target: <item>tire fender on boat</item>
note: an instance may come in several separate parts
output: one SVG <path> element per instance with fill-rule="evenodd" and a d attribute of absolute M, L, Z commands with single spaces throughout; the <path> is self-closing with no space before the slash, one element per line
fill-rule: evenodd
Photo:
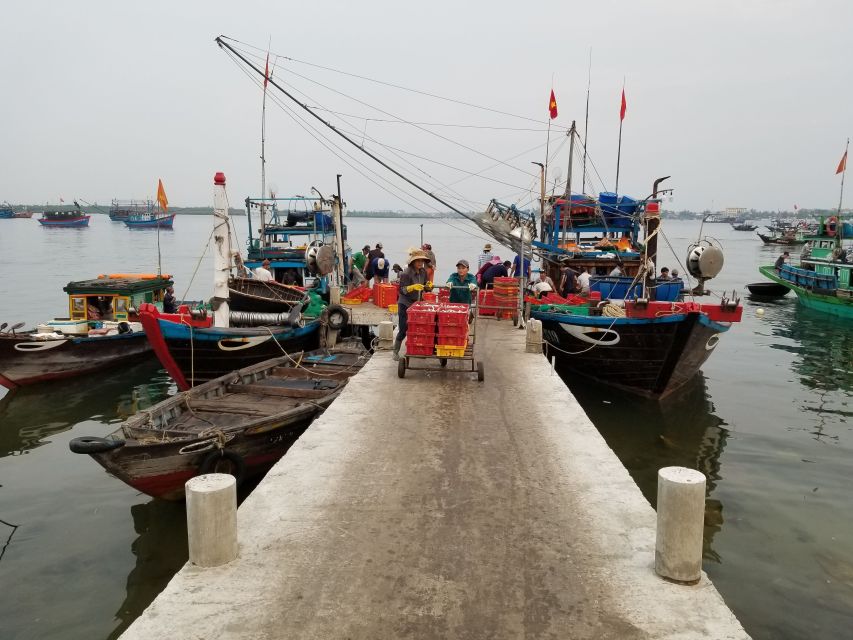
<path fill-rule="evenodd" d="M 101 453 L 116 449 L 125 445 L 125 440 L 115 440 L 106 438 L 89 436 L 73 438 L 69 443 L 69 448 L 72 452 L 80 454 L 90 454 Z"/>
<path fill-rule="evenodd" d="M 340 305 L 332 304 L 327 307 L 328 327 L 333 330 L 340 330 L 348 323 L 349 317 L 346 309 Z"/>
<path fill-rule="evenodd" d="M 235 477 L 237 486 L 240 486 L 245 474 L 246 466 L 244 459 L 240 455 L 233 451 L 225 449 L 218 449 L 211 452 L 204 458 L 199 467 L 199 475 L 203 475 L 211 473 L 217 473 L 216 468 L 218 463 L 223 459 L 228 460 L 231 466 L 231 471 L 226 472 Z"/>
<path fill-rule="evenodd" d="M 836 216 L 831 216 L 826 220 L 825 227 L 826 236 L 833 237 L 837 234 L 837 226 L 838 220 Z"/>

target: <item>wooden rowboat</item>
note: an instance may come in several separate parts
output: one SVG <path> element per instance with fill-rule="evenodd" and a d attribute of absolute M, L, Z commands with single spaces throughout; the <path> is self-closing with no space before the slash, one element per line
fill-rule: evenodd
<path fill-rule="evenodd" d="M 246 478 L 266 472 L 289 448 L 317 416 L 337 398 L 349 378 L 359 371 L 370 355 L 359 343 L 324 351 L 298 353 L 277 358 L 233 372 L 176 395 L 134 416 L 105 438 L 85 437 L 73 439 L 68 445 L 73 452 L 89 454 L 110 473 L 134 488 L 151 496 L 172 500 L 183 499 L 185 482 L 198 474 L 218 472 L 234 474 L 239 483 Z"/>
<path fill-rule="evenodd" d="M 264 281 L 248 278 L 235 278 L 230 278 L 228 284 L 229 290 L 230 308 L 239 311 L 245 311 L 278 313 L 289 312 L 299 304 L 303 308 L 310 304 L 310 298 L 306 292 L 298 287 L 281 284 L 275 281 Z"/>

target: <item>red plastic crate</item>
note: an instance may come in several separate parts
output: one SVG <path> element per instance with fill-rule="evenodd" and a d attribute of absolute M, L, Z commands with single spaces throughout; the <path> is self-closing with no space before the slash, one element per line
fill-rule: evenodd
<path fill-rule="evenodd" d="M 479 305 L 478 312 L 480 316 L 493 316 L 497 314 L 494 309 L 484 308 L 485 307 L 491 307 L 495 306 L 494 296 L 492 290 L 480 290 L 478 294 L 479 296 Z"/>
<path fill-rule="evenodd" d="M 407 351 L 410 351 L 410 347 L 422 347 L 432 349 L 435 343 L 435 339 L 434 335 L 407 334 L 406 339 L 406 343 Z"/>
<path fill-rule="evenodd" d="M 467 343 L 467 334 L 464 336 L 451 336 L 440 334 L 436 342 L 436 344 L 440 346 L 444 346 L 465 347 Z"/>
<path fill-rule="evenodd" d="M 438 298 L 439 302 L 448 302 L 450 294 L 450 290 L 445 288 L 441 288 L 438 293 Z"/>
<path fill-rule="evenodd" d="M 406 355 L 419 356 L 430 356 L 434 354 L 434 345 L 417 347 L 415 346 L 409 346 L 407 343 L 406 350 Z"/>
<path fill-rule="evenodd" d="M 379 283 L 373 286 L 373 297 L 374 303 L 377 306 L 385 308 L 386 307 L 397 302 L 399 291 L 399 285 L 384 283 Z"/>
<path fill-rule="evenodd" d="M 469 328 L 467 324 L 459 326 L 447 325 L 440 325 L 438 329 L 438 334 L 440 337 L 437 344 L 452 344 L 441 341 L 441 337 L 467 337 L 469 332 Z"/>
<path fill-rule="evenodd" d="M 434 336 L 436 332 L 436 327 L 434 323 L 424 324 L 426 323 L 409 323 L 407 326 L 407 335 L 412 334 Z"/>
<path fill-rule="evenodd" d="M 438 308 L 437 304 L 421 302 L 417 302 L 409 307 L 407 312 L 407 316 L 409 323 L 420 323 L 425 324 L 430 323 L 434 324 Z"/>

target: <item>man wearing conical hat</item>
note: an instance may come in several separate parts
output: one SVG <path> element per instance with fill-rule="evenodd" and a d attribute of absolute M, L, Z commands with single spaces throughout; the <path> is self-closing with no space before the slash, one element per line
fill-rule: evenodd
<path fill-rule="evenodd" d="M 421 299 L 422 292 L 426 289 L 428 291 L 432 289 L 432 282 L 428 281 L 426 268 L 429 258 L 423 250 L 416 250 L 410 253 L 408 260 L 408 267 L 402 273 L 399 280 L 400 286 L 398 300 L 398 332 L 393 347 L 393 356 L 395 360 L 399 360 L 399 354 L 402 343 L 407 334 L 407 315 L 409 306 Z"/>

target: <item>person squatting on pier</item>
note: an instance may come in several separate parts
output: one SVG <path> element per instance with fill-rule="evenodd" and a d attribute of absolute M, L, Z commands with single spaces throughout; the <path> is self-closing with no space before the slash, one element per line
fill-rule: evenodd
<path fill-rule="evenodd" d="M 402 343 L 407 334 L 407 318 L 408 308 L 420 299 L 424 289 L 431 290 L 433 285 L 428 279 L 426 265 L 429 259 L 425 252 L 417 250 L 410 254 L 408 261 L 408 268 L 400 275 L 400 286 L 398 300 L 398 332 L 393 347 L 393 360 L 399 360 Z"/>

